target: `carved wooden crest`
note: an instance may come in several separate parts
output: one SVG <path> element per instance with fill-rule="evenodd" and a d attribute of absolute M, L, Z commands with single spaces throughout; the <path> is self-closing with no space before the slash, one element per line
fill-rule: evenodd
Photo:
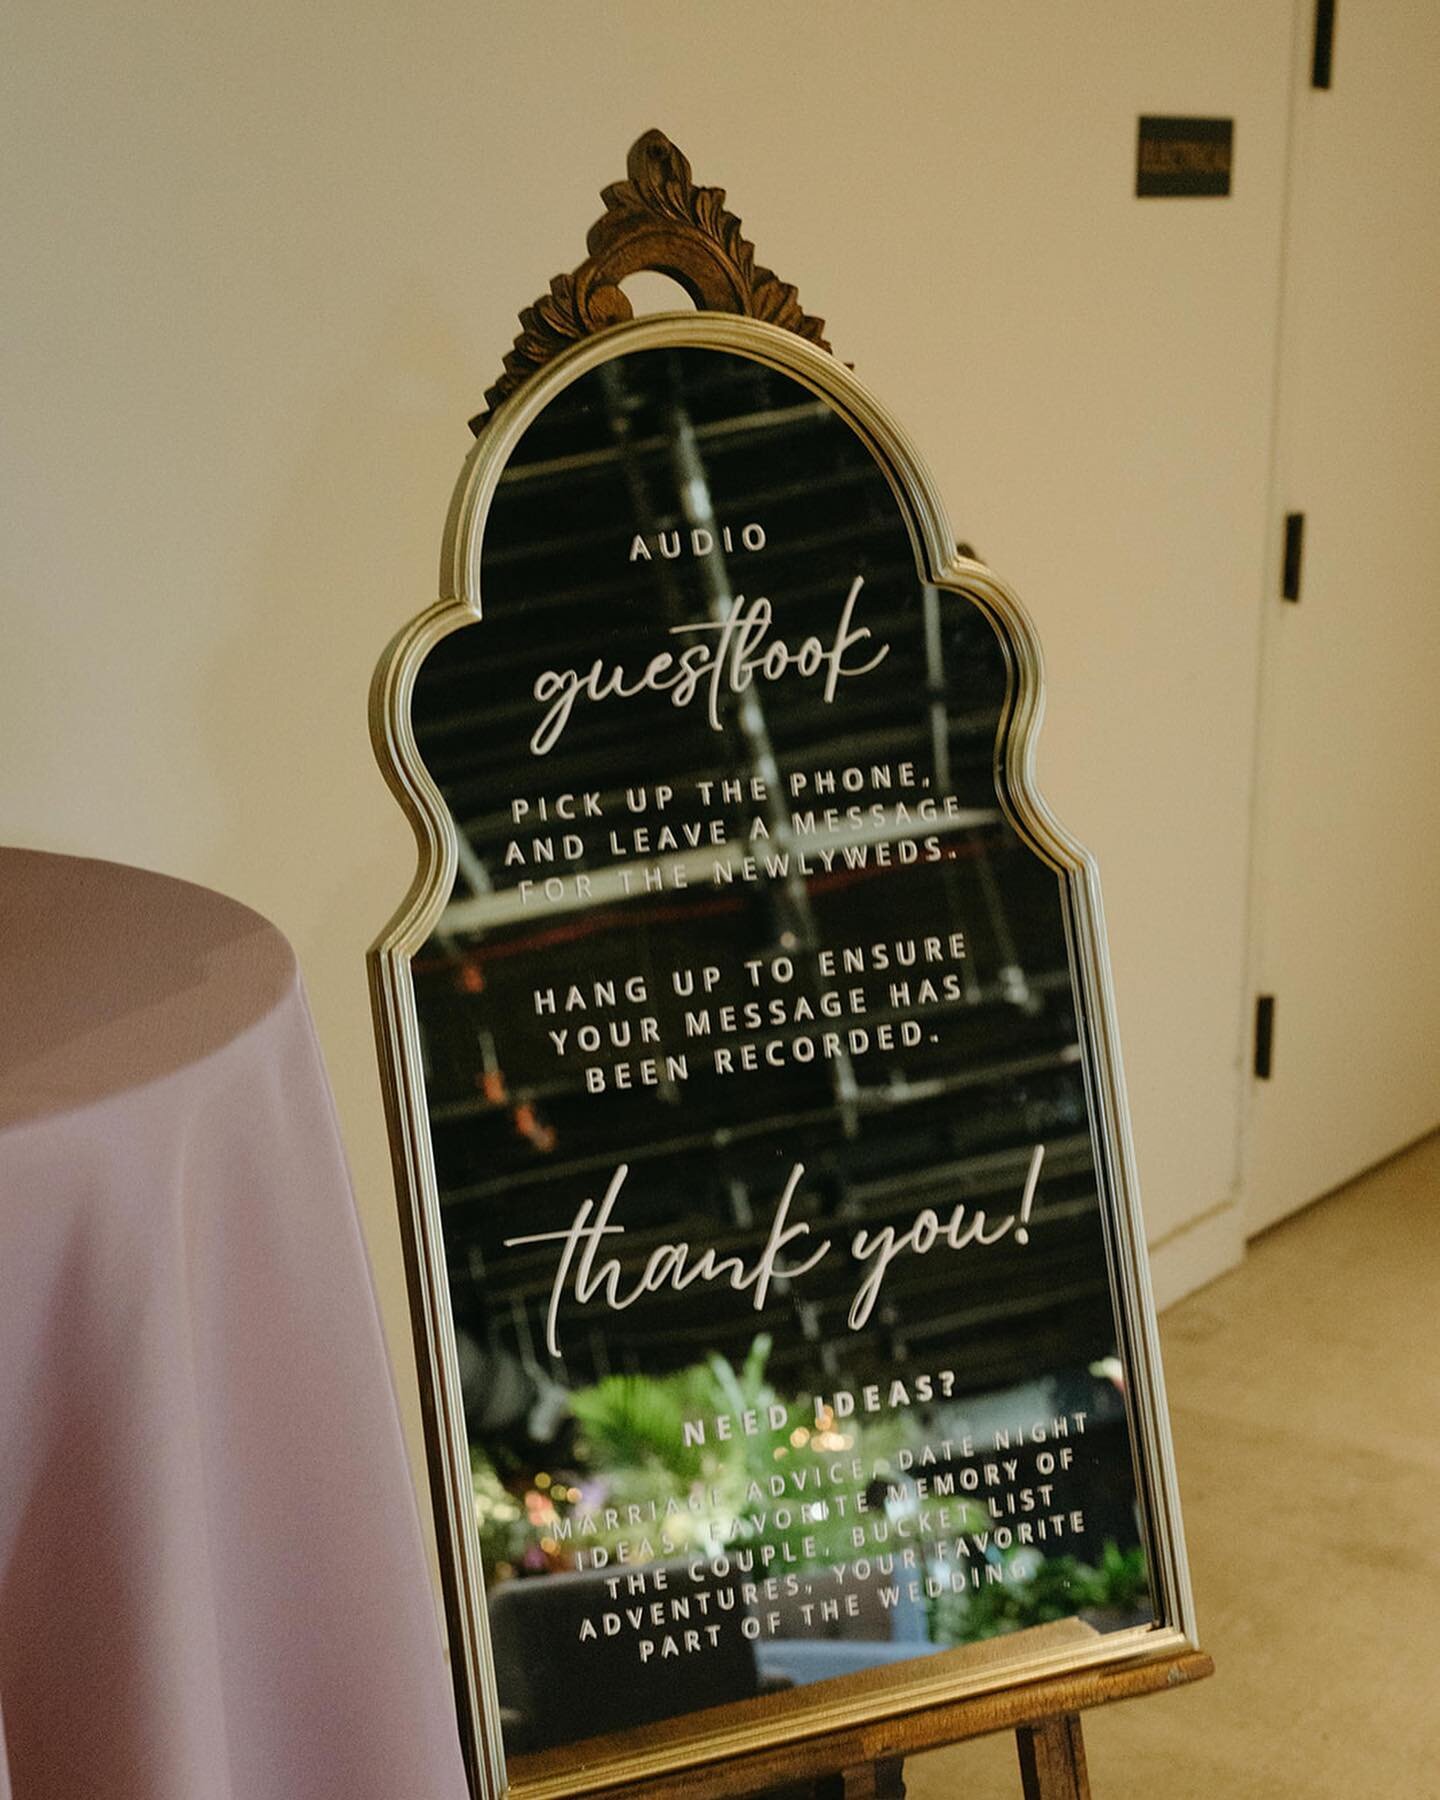
<path fill-rule="evenodd" d="M 574 272 L 553 277 L 549 292 L 519 314 L 522 329 L 504 360 L 504 373 L 486 393 L 487 409 L 469 422 L 478 436 L 491 411 L 558 352 L 577 340 L 633 318 L 633 310 L 620 285 L 627 277 L 646 270 L 669 276 L 685 290 L 698 309 L 739 314 L 775 324 L 828 351 L 823 320 L 803 311 L 796 289 L 756 262 L 754 247 L 744 234 L 738 217 L 726 209 L 724 189 L 695 186 L 688 160 L 659 129 L 648 130 L 632 145 L 627 158 L 628 179 L 603 189 L 605 212 L 587 232 L 588 257 Z"/>

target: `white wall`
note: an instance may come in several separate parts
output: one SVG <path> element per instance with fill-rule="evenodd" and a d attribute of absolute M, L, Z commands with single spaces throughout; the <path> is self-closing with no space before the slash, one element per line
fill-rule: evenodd
<path fill-rule="evenodd" d="M 963 533 L 1018 587 L 1040 621 L 1053 685 L 1039 769 L 1058 814 L 1101 858 L 1145 1201 L 1163 1297 L 1240 1254 L 1237 1151 L 1247 1086 L 1247 878 L 1291 31 L 1290 0 L 999 6 L 988 0 L 792 8 L 497 3 L 191 6 L 27 3 L 11 19 L 5 63 L 4 392 L 0 839 L 158 867 L 227 890 L 273 917 L 297 944 L 324 1039 L 392 1336 L 407 1344 L 362 955 L 409 879 L 411 842 L 372 765 L 364 719 L 369 671 L 392 630 L 435 596 L 439 529 L 475 411 L 527 303 L 583 254 L 583 234 L 638 131 L 659 124 L 730 197 L 759 247 L 922 444 Z M 1234 115 L 1238 169 L 1229 201 L 1134 200 L 1135 117 L 1143 111 Z"/>

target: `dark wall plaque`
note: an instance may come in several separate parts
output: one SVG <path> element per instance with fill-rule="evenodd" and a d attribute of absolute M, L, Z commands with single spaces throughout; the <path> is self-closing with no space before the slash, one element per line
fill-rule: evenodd
<path fill-rule="evenodd" d="M 1221 197 L 1230 195 L 1233 152 L 1233 123 L 1232 119 L 1141 116 L 1138 126 L 1136 189 L 1137 197 Z"/>
<path fill-rule="evenodd" d="M 422 845 L 416 884 L 371 962 L 406 1231 L 462 1726 L 477 1792 L 557 1797 L 785 1744 L 796 1749 L 858 1723 L 1038 1675 L 1172 1652 L 1192 1636 L 1092 866 L 1035 797 L 1029 759 L 1040 704 L 1038 647 L 1019 603 L 986 568 L 957 556 L 935 492 L 899 427 L 817 340 L 820 333 L 667 145 L 644 140 L 608 206 L 690 221 L 680 247 L 647 255 L 703 297 L 723 277 L 751 311 L 779 306 L 790 326 L 713 311 L 625 324 L 596 258 L 535 308 L 456 492 L 445 555 L 446 597 L 403 633 L 380 669 L 373 710 L 382 758 Z"/>

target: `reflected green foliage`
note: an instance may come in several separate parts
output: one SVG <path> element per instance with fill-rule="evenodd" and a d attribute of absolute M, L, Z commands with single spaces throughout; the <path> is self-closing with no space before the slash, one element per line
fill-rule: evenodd
<path fill-rule="evenodd" d="M 608 1469 L 640 1469 L 653 1465 L 685 1483 L 701 1480 L 704 1460 L 698 1448 L 684 1442 L 684 1422 L 691 1412 L 682 1389 L 697 1371 L 687 1370 L 682 1375 L 659 1381 L 638 1375 L 610 1376 L 590 1388 L 571 1394 L 569 1408 L 583 1431 L 590 1462 Z"/>
<path fill-rule="evenodd" d="M 931 1628 L 934 1642 L 957 1646 L 1093 1611 L 1124 1615 L 1143 1608 L 1148 1615 L 1149 1587 L 1143 1550 L 1137 1546 L 1123 1552 L 1112 1542 L 1106 1544 L 1098 1568 L 1069 1557 L 1038 1559 L 1032 1574 L 965 1594 L 944 1594 L 931 1603 Z"/>
<path fill-rule="evenodd" d="M 529 1470 L 507 1486 L 479 1450 L 471 1447 L 476 1519 L 487 1567 L 498 1576 L 573 1567 L 576 1550 L 627 1548 L 627 1559 L 742 1548 L 783 1547 L 790 1567 L 822 1566 L 846 1559 L 853 1522 L 826 1498 L 899 1480 L 890 1465 L 918 1428 L 892 1415 L 869 1420 L 818 1418 L 810 1398 L 781 1395 L 766 1375 L 772 1339 L 760 1333 L 738 1367 L 719 1354 L 665 1376 L 613 1375 L 568 1395 L 577 1430 L 570 1455 L 561 1469 Z M 847 1482 L 836 1487 L 836 1467 L 847 1470 Z M 718 1420 L 728 1421 L 729 1436 L 720 1436 Z M 955 1502 L 962 1519 L 970 1508 Z"/>

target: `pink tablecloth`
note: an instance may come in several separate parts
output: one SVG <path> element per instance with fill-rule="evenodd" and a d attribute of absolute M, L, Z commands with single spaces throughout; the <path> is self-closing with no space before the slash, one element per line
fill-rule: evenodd
<path fill-rule="evenodd" d="M 380 1327 L 330 1097 L 291 951 L 259 916 L 206 890 L 114 865 L 32 853 L 0 852 L 0 1800 L 461 1800 L 465 1793 L 452 1705 Z"/>

